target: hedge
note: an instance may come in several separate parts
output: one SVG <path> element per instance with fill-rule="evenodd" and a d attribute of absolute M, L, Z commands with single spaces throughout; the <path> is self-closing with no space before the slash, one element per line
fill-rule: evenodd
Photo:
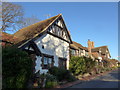
<path fill-rule="evenodd" d="M 92 58 L 83 57 L 79 57 L 73 56 L 72 58 L 71 56 L 70 63 L 70 67 L 69 67 L 71 72 L 75 75 L 79 75 L 82 74 L 83 76 L 84 73 L 91 72 L 91 71 L 94 67 L 96 63 L 96 62 L 91 59 Z"/>
<path fill-rule="evenodd" d="M 32 73 L 32 65 L 33 63 L 31 59 L 28 54 L 24 51 L 20 50 L 16 48 L 10 47 L 6 47 L 8 48 L 3 48 L 2 55 L 2 68 L 3 72 L 2 70 L 3 74 L 2 72 L 3 76 L 3 88 L 25 88 L 30 77 L 31 77 Z"/>

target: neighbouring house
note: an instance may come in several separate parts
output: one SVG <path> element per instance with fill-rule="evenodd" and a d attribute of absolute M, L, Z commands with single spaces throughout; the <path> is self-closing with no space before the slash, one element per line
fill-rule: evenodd
<path fill-rule="evenodd" d="M 72 57 L 73 56 L 77 56 L 81 57 L 82 56 L 89 57 L 88 51 L 87 47 L 85 47 L 78 43 L 74 41 L 72 42 L 74 43 L 70 44 L 70 49 Z"/>
<path fill-rule="evenodd" d="M 94 47 L 94 42 L 89 40 L 88 39 L 87 45 L 88 43 L 88 47 L 85 47 L 78 43 L 73 41 L 73 42 L 74 43 L 70 44 L 70 48 L 71 56 L 79 56 L 79 57 L 83 56 L 92 58 L 94 60 L 100 61 L 101 63 L 102 60 L 106 60 L 110 59 L 111 56 L 109 51 L 108 46 L 106 46 Z"/>
<path fill-rule="evenodd" d="M 89 54 L 90 54 L 96 59 L 100 61 L 102 60 L 106 60 L 110 59 L 111 56 L 109 51 L 108 46 L 106 46 L 94 47 L 94 42 L 89 40 L 88 41 L 88 46 Z"/>
<path fill-rule="evenodd" d="M 3 47 L 11 45 L 15 44 L 13 43 L 17 41 L 17 40 L 18 39 L 11 34 L 7 34 L 9 33 L 2 32 L 1 35 L 0 40 L 1 42 L 0 43 Z"/>
<path fill-rule="evenodd" d="M 39 22 L 31 25 L 27 27 L 23 28 L 19 30 L 15 33 L 13 35 L 9 35 L 7 36 L 12 36 L 12 37 L 17 39 L 12 41 L 14 42 L 11 43 L 15 44 L 13 45 L 29 53 L 34 60 L 35 65 L 34 72 L 36 72 L 40 70 L 40 73 L 46 73 L 50 67 L 55 66 L 64 68 L 69 69 L 70 51 L 70 45 L 72 42 L 69 32 L 70 31 L 68 31 L 63 18 L 61 14 L 58 15 L 45 20 Z"/>
<path fill-rule="evenodd" d="M 109 59 L 111 64 L 111 67 L 115 67 L 119 65 L 118 64 L 120 63 L 118 60 L 114 59 Z"/>

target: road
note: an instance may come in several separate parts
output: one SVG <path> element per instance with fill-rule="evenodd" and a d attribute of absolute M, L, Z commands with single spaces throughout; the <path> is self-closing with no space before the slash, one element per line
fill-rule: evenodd
<path fill-rule="evenodd" d="M 118 85 L 120 88 L 120 68 L 117 70 L 115 70 L 105 75 L 97 77 L 95 79 L 88 81 L 83 82 L 72 86 L 68 88 L 118 88 Z"/>

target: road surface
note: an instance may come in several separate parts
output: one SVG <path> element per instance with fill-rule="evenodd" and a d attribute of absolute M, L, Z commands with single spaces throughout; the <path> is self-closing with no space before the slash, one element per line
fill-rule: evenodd
<path fill-rule="evenodd" d="M 120 87 L 120 68 L 117 70 L 115 70 L 105 75 L 101 76 L 100 76 L 92 80 L 83 82 L 72 86 L 68 88 L 116 88 Z"/>

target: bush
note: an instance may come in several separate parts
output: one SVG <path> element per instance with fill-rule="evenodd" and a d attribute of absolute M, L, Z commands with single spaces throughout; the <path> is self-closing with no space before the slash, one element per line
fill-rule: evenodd
<path fill-rule="evenodd" d="M 90 73 L 94 67 L 96 62 L 94 61 L 90 58 L 85 57 L 81 57 L 73 56 L 72 58 L 71 56 L 70 65 L 70 71 L 75 75 L 81 75 L 79 74 L 83 75 L 85 73 Z"/>
<path fill-rule="evenodd" d="M 47 81 L 46 84 L 45 88 L 52 88 L 58 85 L 59 84 L 55 81 Z"/>
<path fill-rule="evenodd" d="M 52 75 L 47 73 L 48 74 L 43 74 L 45 73 L 41 74 L 40 75 L 38 79 L 36 79 L 36 80 L 40 88 L 52 88 L 56 86 L 57 84 L 58 86 L 58 82 L 55 76 Z"/>
<path fill-rule="evenodd" d="M 67 70 L 63 68 L 53 67 L 49 69 L 49 73 L 55 76 L 56 76 L 57 80 L 60 81 L 65 80 L 70 81 L 74 81 L 75 79 L 68 70 Z"/>
<path fill-rule="evenodd" d="M 55 76 L 48 74 L 46 74 L 46 83 L 45 88 L 52 88 L 56 86 L 57 84 L 58 86 L 58 82 Z"/>
<path fill-rule="evenodd" d="M 7 48 L 3 48 L 2 55 L 2 66 L 3 74 L 2 72 L 3 76 L 3 88 L 22 88 L 26 87 L 26 85 L 32 73 L 32 64 L 33 64 L 31 59 L 29 57 L 27 53 L 16 48 L 8 47 Z"/>
<path fill-rule="evenodd" d="M 73 56 L 72 58 L 71 56 L 70 65 L 70 71 L 75 75 L 83 74 L 84 72 L 85 70 L 86 72 L 86 66 L 85 65 L 84 58 L 82 57 L 77 57 Z"/>

